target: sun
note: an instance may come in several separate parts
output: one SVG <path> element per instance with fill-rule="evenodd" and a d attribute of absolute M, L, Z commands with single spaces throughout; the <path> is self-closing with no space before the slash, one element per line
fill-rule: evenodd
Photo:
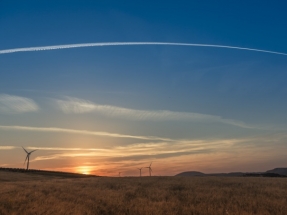
<path fill-rule="evenodd" d="M 77 172 L 81 173 L 82 174 L 89 175 L 90 174 L 92 169 L 90 168 L 92 167 L 86 166 L 78 166 L 77 168 Z"/>

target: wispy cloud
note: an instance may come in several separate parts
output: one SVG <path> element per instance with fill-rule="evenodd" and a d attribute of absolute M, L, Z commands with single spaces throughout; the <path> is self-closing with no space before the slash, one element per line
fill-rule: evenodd
<path fill-rule="evenodd" d="M 244 128 L 261 129 L 270 129 L 262 126 L 250 125 L 240 121 L 231 119 L 225 119 L 219 116 L 198 113 L 188 112 L 180 112 L 165 110 L 139 110 L 120 107 L 114 106 L 97 104 L 90 101 L 80 99 L 76 98 L 69 97 L 68 96 L 66 100 L 55 100 L 56 103 L 60 110 L 68 114 L 74 113 L 77 114 L 87 113 L 91 113 L 91 112 L 114 118 L 119 118 L 131 120 L 138 120 L 161 121 L 184 121 L 207 122 L 216 122 L 235 126 Z"/>
<path fill-rule="evenodd" d="M 61 147 L 33 147 L 29 146 L 31 147 L 25 147 L 28 149 L 33 150 L 50 151 L 96 151 L 105 152 L 109 151 L 107 149 L 97 148 L 77 148 Z"/>
<path fill-rule="evenodd" d="M 0 146 L 0 150 L 11 150 L 16 148 L 18 147 L 12 146 Z"/>
<path fill-rule="evenodd" d="M 275 135 L 265 135 L 254 137 L 250 137 L 234 139 L 206 139 L 190 140 L 170 142 L 155 142 L 137 143 L 129 145 L 125 145 L 108 148 L 52 148 L 44 148 L 44 150 L 59 151 L 52 154 L 42 156 L 38 156 L 33 160 L 35 161 L 72 158 L 81 157 L 92 159 L 115 162 L 133 160 L 137 161 L 149 159 L 156 159 L 176 157 L 194 154 L 226 153 L 230 153 L 239 152 L 243 150 L 247 151 L 256 149 L 260 146 L 262 152 L 263 148 L 270 149 L 270 144 L 262 144 L 262 140 L 269 142 L 273 140 L 274 142 L 274 137 L 278 137 L 275 143 L 279 144 L 286 139 L 286 134 L 277 134 Z M 40 147 L 26 147 L 29 149 L 43 149 Z"/>
<path fill-rule="evenodd" d="M 91 102 L 86 100 L 82 100 L 77 98 L 67 97 L 67 100 L 55 100 L 55 101 L 58 106 L 63 112 L 68 114 L 71 113 L 84 113 L 96 111 L 98 110 L 99 111 L 103 110 L 106 106 L 97 105 Z"/>
<path fill-rule="evenodd" d="M 37 47 L 19 48 L 0 50 L 0 54 L 5 54 L 17 52 L 21 52 L 40 51 L 52 50 L 61 49 L 68 49 L 73 48 L 90 47 L 111 46 L 127 46 L 152 45 L 171 46 L 182 46 L 203 47 L 218 48 L 233 49 L 251 51 L 267 53 L 281 55 L 287 55 L 286 53 L 271 51 L 267 50 L 257 49 L 242 47 L 230 46 L 211 44 L 204 44 L 186 43 L 182 43 L 160 42 L 105 42 L 103 43 L 91 43 L 73 44 L 63 45 L 45 46 Z"/>
<path fill-rule="evenodd" d="M 0 129 L 5 130 L 11 130 L 26 131 L 45 132 L 67 133 L 74 134 L 88 135 L 97 136 L 102 136 L 120 138 L 143 139 L 142 140 L 164 141 L 176 141 L 173 139 L 168 138 L 153 136 L 139 136 L 122 134 L 105 132 L 94 131 L 82 130 L 71 129 L 52 127 L 39 127 L 19 126 L 8 126 L 0 125 Z"/>
<path fill-rule="evenodd" d="M 0 112 L 5 113 L 21 113 L 38 111 L 39 107 L 38 106 L 33 100 L 28 98 L 10 95 L 5 94 L 1 94 L 0 97 Z"/>
<path fill-rule="evenodd" d="M 139 158 L 141 159 L 153 156 L 154 157 L 161 157 L 165 156 L 169 157 L 176 156 L 183 154 L 188 154 L 209 152 L 219 147 L 221 148 L 226 147 L 238 142 L 238 140 L 209 140 L 211 141 L 203 140 L 197 140 L 193 141 L 186 141 L 170 143 L 168 142 L 153 142 L 134 144 L 126 146 L 118 146 L 107 149 L 102 148 L 98 149 L 91 148 L 75 150 L 67 147 L 67 150 L 63 150 L 63 152 L 50 155 L 42 156 L 38 156 L 34 159 L 35 161 L 44 160 L 57 159 L 79 157 L 92 157 L 108 159 L 122 160 L 126 158 Z M 41 147 L 26 147 L 29 149 L 41 149 Z M 50 148 L 46 150 L 58 150 L 58 148 Z M 62 149 L 58 151 L 62 151 L 63 147 Z"/>

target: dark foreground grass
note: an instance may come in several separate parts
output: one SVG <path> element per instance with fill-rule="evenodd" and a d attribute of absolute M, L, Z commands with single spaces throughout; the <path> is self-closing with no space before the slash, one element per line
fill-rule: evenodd
<path fill-rule="evenodd" d="M 262 215 L 267 214 L 286 214 L 287 210 L 287 179 L 283 178 L 248 178 L 240 177 L 236 178 L 222 177 L 192 177 L 188 178 L 180 177 L 153 177 L 131 178 L 112 178 L 104 177 L 73 179 L 62 179 L 42 177 L 31 177 L 27 174 L 18 173 L 17 177 L 10 173 L 6 173 L 6 181 L 0 180 L 0 214 L 102 214 L 162 214 L 166 215 L 173 214 L 196 214 L 205 215 L 228 214 L 232 215 L 241 214 L 258 214 Z M 25 177 L 25 180 L 19 180 L 19 177 Z M 7 182 L 9 177 L 11 177 L 11 181 Z"/>

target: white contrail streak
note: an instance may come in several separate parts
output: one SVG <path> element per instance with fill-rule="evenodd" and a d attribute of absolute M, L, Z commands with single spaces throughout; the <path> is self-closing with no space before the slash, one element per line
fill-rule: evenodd
<path fill-rule="evenodd" d="M 87 135 L 100 136 L 104 136 L 118 138 L 127 138 L 136 139 L 149 140 L 162 141 L 166 141 L 171 142 L 176 140 L 168 138 L 165 138 L 153 136 L 139 136 L 120 134 L 116 133 L 102 132 L 97 131 L 79 130 L 62 128 L 52 127 L 40 127 L 20 126 L 6 126 L 0 125 L 0 129 L 3 130 L 10 130 L 29 131 L 48 132 L 68 133 L 75 134 Z"/>
<path fill-rule="evenodd" d="M 272 54 L 283 55 L 287 56 L 287 53 L 278 52 L 265 50 L 242 47 L 230 46 L 221 45 L 207 44 L 185 43 L 160 42 L 104 42 L 102 43 L 93 43 L 71 44 L 63 45 L 45 46 L 37 47 L 19 48 L 0 50 L 0 54 L 5 54 L 17 52 L 41 51 L 60 49 L 79 48 L 84 47 L 88 47 L 109 46 L 128 46 L 149 45 L 153 45 L 172 46 L 183 46 L 204 47 L 221 48 L 232 49 L 245 50 L 252 51 L 268 53 Z"/>

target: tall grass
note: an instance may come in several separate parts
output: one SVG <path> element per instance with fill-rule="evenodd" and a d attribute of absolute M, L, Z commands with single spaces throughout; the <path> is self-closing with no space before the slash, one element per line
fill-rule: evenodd
<path fill-rule="evenodd" d="M 287 208 L 287 180 L 284 178 L 250 178 L 208 177 L 192 177 L 188 178 L 180 177 L 111 178 L 105 177 L 74 179 L 61 179 L 33 178 L 29 180 L 26 174 L 26 181 L 20 181 L 15 179 L 10 182 L 0 182 L 0 214 L 102 214 L 162 214 L 166 215 L 173 214 L 196 214 L 205 215 L 228 214 L 232 215 L 241 214 L 258 214 L 262 215 L 267 214 L 286 214 Z"/>

